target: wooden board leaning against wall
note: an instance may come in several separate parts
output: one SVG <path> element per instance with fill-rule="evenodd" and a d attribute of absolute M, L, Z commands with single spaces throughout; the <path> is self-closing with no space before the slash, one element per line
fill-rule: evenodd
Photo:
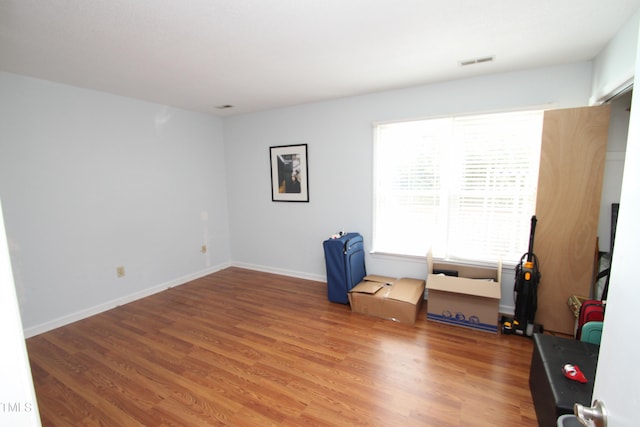
<path fill-rule="evenodd" d="M 597 233 L 610 113 L 610 105 L 545 111 L 543 129 L 536 209 L 538 220 L 534 250 L 539 259 L 542 276 L 538 290 L 538 308 L 536 314 L 536 323 L 542 324 L 545 330 L 570 335 L 574 334 L 575 318 L 566 303 L 571 295 L 589 296 L 593 276 L 594 260 L 597 242 Z"/>

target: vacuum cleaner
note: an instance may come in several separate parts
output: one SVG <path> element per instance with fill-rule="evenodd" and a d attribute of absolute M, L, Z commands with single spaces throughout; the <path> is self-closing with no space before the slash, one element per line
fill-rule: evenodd
<path fill-rule="evenodd" d="M 514 296 L 515 306 L 515 314 L 512 320 L 503 318 L 502 331 L 503 334 L 513 334 L 530 337 L 536 332 L 542 332 L 542 325 L 536 325 L 534 321 L 537 308 L 537 291 L 541 276 L 537 257 L 533 252 L 534 239 L 537 220 L 535 214 L 531 219 L 531 225 L 528 252 L 523 255 L 515 270 Z"/>

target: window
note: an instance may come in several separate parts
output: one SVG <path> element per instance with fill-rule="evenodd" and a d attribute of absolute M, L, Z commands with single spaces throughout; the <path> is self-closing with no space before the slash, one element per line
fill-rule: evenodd
<path fill-rule="evenodd" d="M 374 215 L 373 248 L 376 252 L 424 256 L 430 247 L 437 258 L 456 260 L 517 262 L 527 250 L 531 217 L 535 212 L 535 204 L 540 152 L 543 111 L 528 111 L 511 113 L 442 118 L 375 125 L 374 174 Z"/>

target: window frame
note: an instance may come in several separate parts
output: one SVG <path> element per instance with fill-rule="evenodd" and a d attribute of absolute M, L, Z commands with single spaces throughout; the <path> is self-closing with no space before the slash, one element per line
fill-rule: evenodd
<path fill-rule="evenodd" d="M 377 234 L 378 222 L 380 213 L 378 207 L 378 189 L 379 161 L 380 151 L 378 147 L 378 130 L 381 126 L 444 119 L 454 122 L 458 119 L 464 119 L 485 116 L 518 114 L 519 113 L 531 113 L 538 114 L 540 122 L 537 137 L 537 171 L 534 178 L 534 189 L 530 212 L 528 218 L 535 213 L 538 174 L 539 170 L 539 157 L 544 119 L 544 113 L 550 106 L 533 106 L 517 109 L 465 113 L 424 117 L 386 121 L 379 121 L 372 123 L 373 139 L 373 173 L 372 182 L 373 186 L 372 203 L 372 245 L 371 254 L 380 257 L 392 259 L 415 260 L 422 260 L 424 256 L 413 253 L 407 253 L 384 250 L 387 248 L 380 248 Z M 463 265 L 482 266 L 495 266 L 498 261 L 502 261 L 504 266 L 514 266 L 518 263 L 517 259 L 482 259 L 447 257 L 433 257 L 440 262 Z M 440 203 L 440 210 L 446 210 L 451 216 L 451 209 Z M 450 241 L 450 234 L 448 230 L 445 234 L 445 240 Z M 527 247 L 523 246 L 521 253 L 526 253 Z M 451 221 L 447 219 L 447 226 L 450 227 Z M 449 197 L 451 192 L 447 192 Z"/>

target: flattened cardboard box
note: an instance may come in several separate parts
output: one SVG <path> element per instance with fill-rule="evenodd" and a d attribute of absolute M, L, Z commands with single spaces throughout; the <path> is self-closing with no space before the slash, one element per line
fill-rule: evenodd
<path fill-rule="evenodd" d="M 496 268 L 487 268 L 462 266 L 459 270 L 459 274 L 467 277 L 456 277 L 433 274 L 434 264 L 430 251 L 427 257 L 428 267 L 428 272 L 426 288 L 428 289 L 427 300 L 427 319 L 439 322 L 490 332 L 497 333 L 499 304 L 501 296 L 501 261 Z M 438 268 L 457 269 L 452 265 L 437 265 Z"/>
<path fill-rule="evenodd" d="M 395 279 L 390 277 L 370 275 L 366 277 L 348 293 L 349 300 L 352 311 L 392 320 L 402 323 L 414 324 L 423 300 L 425 285 L 425 280 L 406 278 Z"/>

